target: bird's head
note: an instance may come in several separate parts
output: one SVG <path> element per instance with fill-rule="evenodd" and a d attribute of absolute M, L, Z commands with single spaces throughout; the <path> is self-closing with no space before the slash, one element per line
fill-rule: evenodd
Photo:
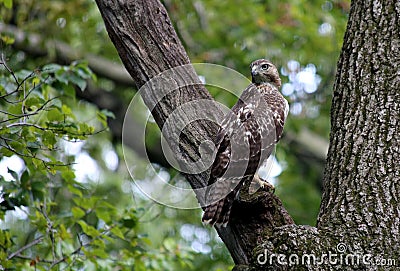
<path fill-rule="evenodd" d="M 251 63 L 250 68 L 251 69 L 252 81 L 255 84 L 270 83 L 274 85 L 278 88 L 280 88 L 281 84 L 281 80 L 277 69 L 271 62 L 265 59 L 260 59 Z"/>

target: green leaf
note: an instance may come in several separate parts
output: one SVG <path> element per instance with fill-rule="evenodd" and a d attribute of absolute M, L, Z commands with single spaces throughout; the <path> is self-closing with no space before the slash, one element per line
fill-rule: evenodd
<path fill-rule="evenodd" d="M 113 112 L 110 111 L 106 109 L 102 109 L 104 110 L 99 111 L 107 117 L 114 119 L 116 118 Z"/>
<path fill-rule="evenodd" d="M 40 149 L 41 145 L 40 142 L 36 141 L 32 142 L 28 142 L 27 141 L 26 146 L 32 150 L 30 151 L 34 151 L 36 149 Z"/>
<path fill-rule="evenodd" d="M 33 181 L 31 185 L 33 197 L 36 199 L 42 200 L 45 194 L 46 184 L 42 181 Z"/>
<path fill-rule="evenodd" d="M 59 71 L 61 68 L 62 70 L 62 66 L 61 66 L 57 64 L 48 64 L 44 66 L 43 65 L 42 72 L 45 73 L 55 73 Z"/>
<path fill-rule="evenodd" d="M 86 213 L 80 208 L 75 206 L 73 207 L 72 207 L 71 211 L 74 218 L 78 219 L 83 217 L 83 215 L 84 217 Z"/>
<path fill-rule="evenodd" d="M 50 121 L 62 121 L 64 120 L 64 116 L 59 110 L 54 108 L 54 109 L 49 110 L 47 113 L 47 119 Z"/>
<path fill-rule="evenodd" d="M 101 248 L 105 248 L 105 246 L 106 248 L 105 243 L 103 239 L 96 239 L 97 240 L 93 240 L 91 243 L 92 246 L 94 247 Z"/>
<path fill-rule="evenodd" d="M 71 85 L 70 86 L 69 84 L 64 86 L 64 89 L 63 93 L 67 96 L 73 98 L 74 101 L 76 96 L 75 88 Z"/>
<path fill-rule="evenodd" d="M 68 188 L 71 193 L 79 197 L 82 197 L 83 196 L 82 191 L 72 185 L 69 185 Z"/>
<path fill-rule="evenodd" d="M 137 220 L 132 218 L 128 218 L 130 219 L 123 219 L 122 222 L 124 227 L 128 228 L 132 228 L 136 227 L 137 223 Z"/>
<path fill-rule="evenodd" d="M 97 209 L 96 212 L 96 216 L 100 219 L 104 221 L 106 223 L 112 222 L 111 221 L 111 217 L 107 210 L 105 210 Z"/>
<path fill-rule="evenodd" d="M 9 128 L 5 127 L 0 127 L 0 135 L 2 135 L 10 133 L 10 132 Z"/>
<path fill-rule="evenodd" d="M 45 146 L 50 149 L 53 149 L 57 141 L 55 135 L 52 131 L 47 130 L 43 132 L 42 137 L 42 141 Z"/>
<path fill-rule="evenodd" d="M 28 170 L 26 170 L 22 173 L 21 177 L 20 182 L 21 180 L 21 184 L 24 188 L 28 182 L 30 178 Z"/>
<path fill-rule="evenodd" d="M 88 63 L 88 61 L 83 59 L 79 59 L 81 60 L 76 60 L 72 61 L 70 66 L 71 68 L 82 67 L 87 67 Z"/>
<path fill-rule="evenodd" d="M 146 244 L 149 245 L 153 244 L 152 243 L 152 241 L 147 237 L 142 237 L 141 240 L 142 241 Z M 132 240 L 132 243 L 135 247 L 137 242 L 136 240 Z"/>
<path fill-rule="evenodd" d="M 24 70 L 21 70 L 17 72 L 15 72 L 16 77 L 20 79 L 24 79 L 28 78 L 32 76 L 32 71 L 26 70 L 22 69 Z"/>
<path fill-rule="evenodd" d="M 45 101 L 42 99 L 36 96 L 34 96 L 27 99 L 26 98 L 25 104 L 25 108 L 26 106 L 27 110 L 31 112 L 36 110 L 41 107 L 44 103 Z"/>
<path fill-rule="evenodd" d="M 63 171 L 61 174 L 62 178 L 68 183 L 72 183 L 75 179 L 75 173 L 71 170 L 66 170 L 68 171 Z"/>
<path fill-rule="evenodd" d="M 79 220 L 77 223 L 81 226 L 82 231 L 87 235 L 92 237 L 96 237 L 100 236 L 100 232 L 93 227 L 94 226 L 89 225 L 84 221 L 83 220 Z"/>
<path fill-rule="evenodd" d="M 13 141 L 8 144 L 14 149 L 18 151 L 22 151 L 26 146 L 23 141 L 19 142 L 15 141 Z M 13 127 L 16 128 L 18 127 Z"/>
<path fill-rule="evenodd" d="M 175 249 L 176 245 L 176 243 L 174 239 L 170 238 L 166 238 L 163 242 L 163 244 L 166 249 L 170 251 L 173 251 Z"/>
<path fill-rule="evenodd" d="M 69 71 L 67 71 L 63 68 L 59 69 L 56 73 L 55 71 L 55 78 L 60 82 L 66 85 L 70 82 L 69 81 L 68 77 Z"/>
<path fill-rule="evenodd" d="M 43 163 L 40 159 L 34 158 L 32 158 L 32 162 L 36 169 L 45 169 L 45 167 Z"/>
<path fill-rule="evenodd" d="M 84 79 L 93 79 L 93 73 L 87 65 L 87 63 L 77 63 L 79 64 L 74 63 L 72 63 L 77 65 L 70 68 L 80 77 Z"/>
<path fill-rule="evenodd" d="M 105 249 L 93 249 L 91 252 L 91 254 L 104 259 L 109 258 L 108 252 L 107 254 L 104 250 Z"/>
<path fill-rule="evenodd" d="M 87 81 L 84 79 L 80 77 L 74 73 L 72 73 L 68 75 L 68 80 L 79 87 L 81 90 L 81 91 L 85 90 L 85 89 L 87 85 Z"/>
<path fill-rule="evenodd" d="M 8 149 L 6 148 L 0 148 L 0 154 L 4 155 L 5 157 L 9 157 L 13 155 L 14 153 Z"/>
<path fill-rule="evenodd" d="M 59 228 L 58 233 L 61 239 L 64 240 L 71 238 L 71 234 L 66 230 L 68 229 L 66 229 L 64 224 L 61 224 Z"/>
<path fill-rule="evenodd" d="M 101 123 L 104 127 L 107 127 L 108 123 L 107 125 L 107 115 L 113 118 L 114 119 L 115 119 L 115 115 L 111 112 L 107 110 L 103 110 L 101 111 L 97 111 L 97 118 Z"/>
<path fill-rule="evenodd" d="M 73 200 L 76 204 L 77 205 L 84 209 L 88 209 L 86 210 L 92 209 L 94 208 L 99 199 L 96 197 L 91 197 L 87 198 L 74 198 Z"/>
<path fill-rule="evenodd" d="M 50 108 L 56 108 L 60 110 L 61 110 L 62 106 L 63 105 L 61 100 L 59 99 L 54 99 L 51 104 Z"/>
<path fill-rule="evenodd" d="M 61 93 L 64 93 L 64 90 L 67 84 L 67 83 L 62 82 L 57 80 L 58 81 L 54 81 L 51 86 L 56 90 Z"/>
<path fill-rule="evenodd" d="M 35 216 L 33 218 L 33 224 L 37 226 L 37 228 L 41 231 L 46 231 L 47 227 L 47 223 L 46 219 L 41 212 L 40 212 L 36 210 L 35 212 Z"/>
<path fill-rule="evenodd" d="M 15 114 L 13 115 L 18 115 L 22 114 L 22 108 L 20 104 L 14 104 L 16 105 L 9 106 L 8 109 L 8 113 Z"/>
<path fill-rule="evenodd" d="M 64 104 L 62 106 L 62 113 L 67 115 L 71 115 L 72 113 L 72 112 L 71 108 Z"/>
<path fill-rule="evenodd" d="M 12 242 L 11 237 L 9 230 L 0 230 L 0 244 L 2 248 L 8 248 L 12 246 Z"/>
<path fill-rule="evenodd" d="M 93 134 L 94 130 L 94 127 L 91 126 L 85 123 L 80 123 L 79 126 L 79 132 L 84 135 L 88 135 Z"/>
<path fill-rule="evenodd" d="M 4 43 L 6 45 L 11 45 L 15 42 L 15 38 L 12 37 L 7 35 L 3 35 L 2 34 L 1 39 Z"/>
<path fill-rule="evenodd" d="M 123 240 L 125 240 L 125 237 L 123 233 L 120 228 L 116 227 L 115 227 L 111 229 L 111 232 L 118 237 Z"/>

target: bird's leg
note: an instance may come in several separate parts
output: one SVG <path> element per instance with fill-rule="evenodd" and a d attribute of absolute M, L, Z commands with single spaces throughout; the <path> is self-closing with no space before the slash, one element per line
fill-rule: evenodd
<path fill-rule="evenodd" d="M 254 193 L 260 188 L 262 188 L 264 190 L 269 191 L 273 193 L 275 192 L 275 187 L 267 181 L 263 179 L 257 174 L 255 174 L 251 183 L 249 190 L 250 193 Z"/>

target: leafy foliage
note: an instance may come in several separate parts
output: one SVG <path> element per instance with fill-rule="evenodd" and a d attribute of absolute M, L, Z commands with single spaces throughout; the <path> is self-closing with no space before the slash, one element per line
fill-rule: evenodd
<path fill-rule="evenodd" d="M 12 5 L 13 1 L 11 0 L 1 0 L 0 3 L 0 4 L 4 5 L 7 9 L 11 9 L 12 7 Z"/>
<path fill-rule="evenodd" d="M 47 270 L 57 266 L 71 270 L 83 269 L 88 270 L 106 270 L 113 266 L 123 270 L 131 270 L 131 266 L 135 266 L 135 270 L 159 270 L 165 268 L 165 263 L 171 262 L 171 257 L 178 260 L 179 265 L 186 267 L 185 256 L 178 256 L 179 247 L 171 240 L 165 244 L 163 253 L 152 253 L 143 248 L 147 242 L 144 237 L 137 234 L 138 217 L 135 208 L 129 207 L 120 209 L 111 203 L 109 194 L 96 192 L 96 185 L 77 182 L 73 167 L 74 157 L 66 152 L 65 143 L 82 141 L 99 132 L 95 126 L 105 125 L 105 113 L 97 112 L 98 121 L 91 125 L 84 121 L 80 121 L 74 109 L 76 105 L 75 90 L 84 91 L 88 79 L 96 78 L 84 62 L 75 62 L 68 66 L 50 64 L 33 71 L 22 70 L 15 72 L 9 67 L 3 57 L 0 91 L 1 103 L 0 149 L 1 157 L 20 157 L 19 163 L 23 163 L 23 171 L 17 172 L 8 167 L 9 177 L 0 176 L 1 193 L 0 218 L 5 220 L 7 212 L 14 212 L 14 219 L 19 220 L 18 225 L 6 220 L 2 224 L 0 239 L 0 266 L 9 270 L 21 270 L 28 269 L 32 266 L 39 270 Z"/>

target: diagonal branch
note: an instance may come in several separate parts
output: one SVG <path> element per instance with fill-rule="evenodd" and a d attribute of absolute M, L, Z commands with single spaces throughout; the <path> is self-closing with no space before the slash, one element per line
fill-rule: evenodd
<path fill-rule="evenodd" d="M 172 25 L 165 9 L 158 0 L 142 1 L 127 1 L 96 0 L 97 4 L 101 13 L 109 35 L 116 48 L 123 63 L 139 88 L 146 84 L 150 79 L 167 70 L 172 68 L 190 64 L 189 59 Z M 260 191 L 251 196 L 243 195 L 242 201 L 238 201 L 232 212 L 232 223 L 225 228 L 217 228 L 218 233 L 228 248 L 236 264 L 245 264 L 250 262 L 252 255 L 252 251 L 261 240 L 264 235 L 268 235 L 276 227 L 294 223 L 278 198 L 268 191 Z M 157 100 L 157 89 L 147 88 L 141 92 L 144 102 L 151 108 L 155 105 L 151 112 L 161 130 L 169 116 L 181 106 L 191 101 L 212 100 L 211 96 L 198 79 L 197 75 L 190 66 L 186 66 L 184 77 L 192 79 L 197 83 L 179 88 L 160 100 Z M 201 143 L 212 140 L 217 130 L 217 125 L 208 121 L 193 121 L 181 135 L 179 144 L 182 157 L 195 161 L 201 159 L 199 148 Z M 208 179 L 208 171 L 197 174 L 184 174 L 193 189 L 205 187 Z M 220 112 L 217 110 L 208 112 L 217 120 Z M 198 191 L 196 195 L 201 203 L 204 196 Z"/>
<path fill-rule="evenodd" d="M 24 246 L 20 248 L 16 251 L 8 256 L 7 259 L 8 260 L 9 260 L 20 255 L 22 252 L 30 248 L 31 247 L 36 245 L 42 241 L 45 238 L 43 236 L 36 238 L 36 239 Z"/>

